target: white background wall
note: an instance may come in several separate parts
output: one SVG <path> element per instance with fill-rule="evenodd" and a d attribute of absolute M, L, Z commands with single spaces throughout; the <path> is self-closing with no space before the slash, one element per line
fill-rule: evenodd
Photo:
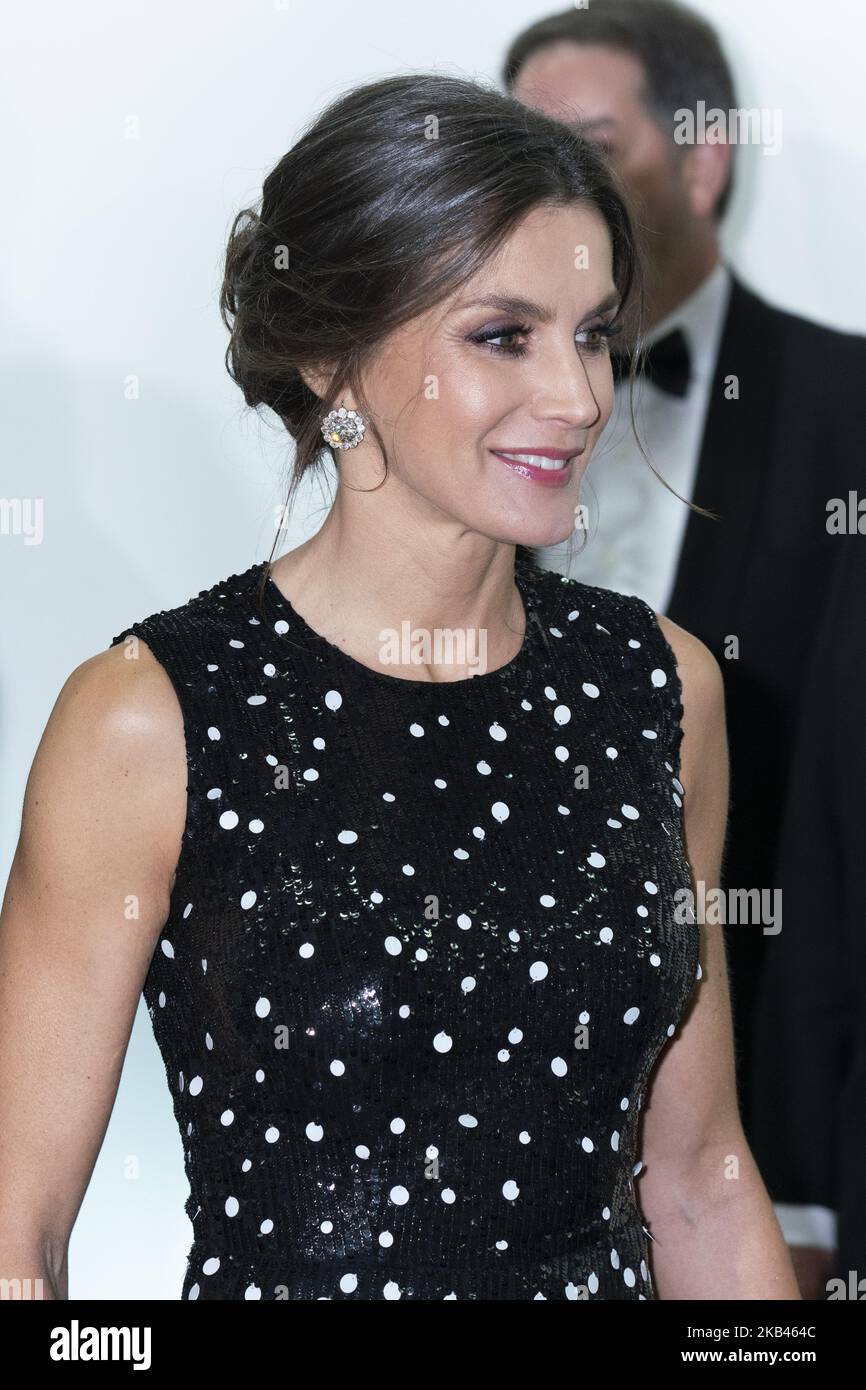
<path fill-rule="evenodd" d="M 437 0 L 435 5 L 408 5 L 405 0 L 151 0 L 145 5 L 122 0 L 44 1 L 6 13 L 1 101 L 3 211 L 0 227 L 0 319 L 2 326 L 0 497 L 43 499 L 43 536 L 32 546 L 19 534 L 0 534 L 0 734 L 4 774 L 0 822 L 0 873 L 4 884 L 17 836 L 27 771 L 58 691 L 71 671 L 131 621 L 183 600 L 268 555 L 289 456 L 283 437 L 248 414 L 222 363 L 226 337 L 217 309 L 221 257 L 233 212 L 258 196 L 262 178 L 312 116 L 343 89 L 407 69 L 495 79 L 507 43 L 523 26 L 562 7 L 516 0 Z M 740 147 L 737 196 L 726 227 L 725 252 L 746 280 L 770 300 L 837 327 L 866 331 L 866 282 L 862 270 L 866 160 L 861 111 L 866 14 L 860 0 L 728 0 L 693 4 L 717 24 L 738 77 L 740 105 L 783 109 L 785 142 L 778 158 Z M 178 1297 L 191 1228 L 182 1208 L 188 1189 L 162 1064 L 141 1004 L 111 1124 L 71 1242 L 71 1297 Z M 318 528 L 322 497 L 301 498 L 286 549 Z M 140 379 L 140 399 L 126 400 L 123 385 L 131 373 Z"/>

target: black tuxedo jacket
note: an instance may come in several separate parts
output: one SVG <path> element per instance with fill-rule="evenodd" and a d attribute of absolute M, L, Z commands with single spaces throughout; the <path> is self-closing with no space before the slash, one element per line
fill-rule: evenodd
<path fill-rule="evenodd" d="M 832 589 L 810 663 L 781 845 L 780 872 L 786 894 L 783 933 L 769 947 L 755 1018 L 756 1071 L 753 1115 L 754 1145 L 767 1162 L 766 1181 L 786 1202 L 822 1204 L 838 1214 L 838 1273 L 866 1275 L 866 804 L 866 535 L 839 537 Z"/>
<path fill-rule="evenodd" d="M 841 546 L 859 540 L 828 533 L 828 500 L 866 497 L 866 338 L 830 330 L 767 304 L 735 276 L 716 366 L 693 500 L 721 516 L 720 522 L 690 512 L 667 616 L 703 640 L 718 659 L 724 676 L 731 769 L 731 801 L 722 886 L 749 889 L 782 890 L 782 927 L 778 935 L 764 934 L 761 925 L 729 925 L 725 931 L 731 981 L 740 1104 L 745 1130 L 774 1201 L 821 1202 L 820 1192 L 794 1181 L 773 1129 L 755 1125 L 755 1082 L 774 1038 L 765 1032 L 759 1048 L 754 1034 L 757 994 L 764 965 L 787 952 L 786 979 L 807 966 L 800 958 L 803 933 L 786 932 L 785 911 L 793 913 L 809 864 L 779 858 L 781 828 L 790 794 L 804 799 L 797 807 L 801 834 L 827 835 L 826 814 L 803 784 L 789 789 L 794 746 L 801 726 L 804 687 Z M 813 1068 L 808 1078 L 791 1077 L 786 1092 L 793 1105 L 799 1084 L 820 1090 L 839 1079 Z M 803 1094 L 803 1125 L 789 1116 L 804 1145 L 831 1143 L 829 1136 L 809 1133 L 810 1096 Z M 828 926 L 816 917 L 811 929 L 823 935 Z M 805 736 L 821 738 L 816 719 Z M 780 1022 L 786 1003 L 775 991 Z M 739 399 L 728 399 L 735 378 Z M 768 1059 L 777 1071 L 779 1055 Z"/>

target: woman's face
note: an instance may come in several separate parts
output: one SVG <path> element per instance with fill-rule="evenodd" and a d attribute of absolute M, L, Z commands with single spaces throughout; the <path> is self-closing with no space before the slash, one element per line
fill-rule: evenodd
<path fill-rule="evenodd" d="M 389 477 L 376 496 L 411 508 L 422 525 L 449 522 L 497 541 L 541 547 L 565 540 L 574 530 L 581 480 L 613 405 L 613 380 L 606 333 L 620 303 L 613 279 L 610 237 L 603 217 L 589 205 L 536 208 L 514 231 L 495 258 L 453 297 L 394 332 L 363 382 L 373 414 L 389 452 Z M 366 487 L 382 478 L 381 456 L 370 431 L 360 446 L 339 456 L 344 478 Z"/>

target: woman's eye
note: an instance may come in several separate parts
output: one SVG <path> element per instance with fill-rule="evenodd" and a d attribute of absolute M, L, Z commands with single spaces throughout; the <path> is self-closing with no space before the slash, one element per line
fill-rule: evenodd
<path fill-rule="evenodd" d="M 496 342 L 499 347 L 509 351 L 512 351 L 519 347 L 524 346 L 522 342 L 518 341 L 522 335 L 516 332 L 512 332 L 507 334 L 497 335 L 496 338 L 488 341 Z"/>
<path fill-rule="evenodd" d="M 599 325 L 583 331 L 575 336 L 579 339 L 589 337 L 593 340 L 583 343 L 591 352 L 601 352 L 610 340 L 622 331 L 622 325 L 611 323 L 606 325 Z"/>
<path fill-rule="evenodd" d="M 522 356 L 526 350 L 525 344 L 516 340 L 528 338 L 531 329 L 524 325 L 515 325 L 500 329 L 486 331 L 472 336 L 472 341 L 486 347 L 494 353 L 508 355 L 514 357 Z"/>
<path fill-rule="evenodd" d="M 524 356 L 527 350 L 527 342 L 533 330 L 527 325 L 513 325 L 505 328 L 484 331 L 471 335 L 471 341 L 498 355 L 505 355 L 515 358 Z M 609 339 L 621 331 L 621 325 L 610 324 L 600 325 L 578 332 L 575 336 L 575 341 L 592 353 L 603 352 Z"/>

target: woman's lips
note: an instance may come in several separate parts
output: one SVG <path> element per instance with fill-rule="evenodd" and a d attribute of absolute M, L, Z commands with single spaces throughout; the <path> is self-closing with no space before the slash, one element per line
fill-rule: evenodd
<path fill-rule="evenodd" d="M 545 487 L 566 487 L 572 476 L 574 459 L 580 455 L 575 455 L 563 462 L 561 467 L 553 469 L 531 464 L 523 460 L 519 460 L 491 449 L 493 455 L 515 472 L 529 481 Z"/>

